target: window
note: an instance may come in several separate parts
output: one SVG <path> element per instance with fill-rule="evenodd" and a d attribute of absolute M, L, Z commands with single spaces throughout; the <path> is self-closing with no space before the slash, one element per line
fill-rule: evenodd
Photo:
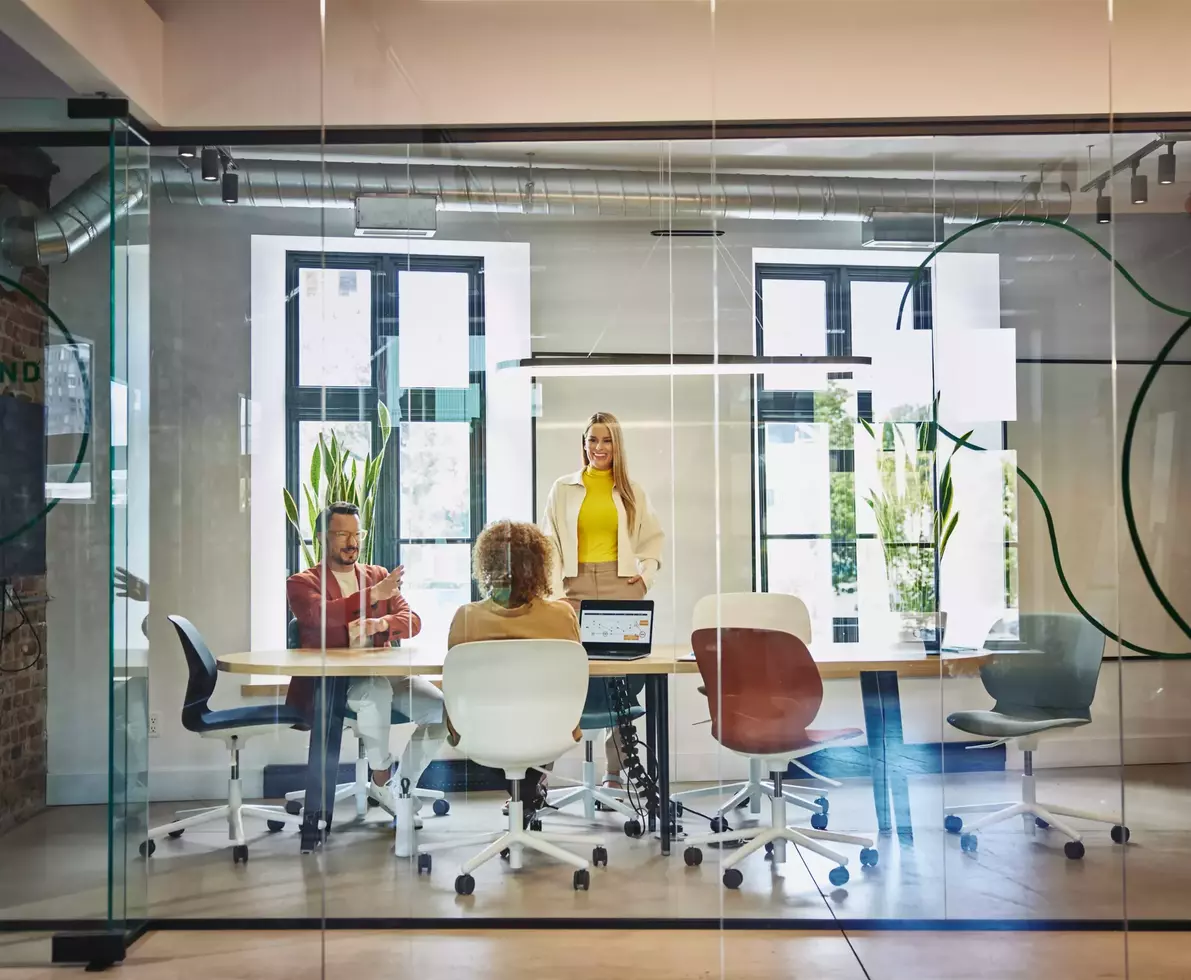
<path fill-rule="evenodd" d="M 814 634 L 842 642 L 858 642 L 866 623 L 886 607 L 884 563 L 872 513 L 862 500 L 878 479 L 877 447 L 858 421 L 915 420 L 928 417 L 932 396 L 930 343 L 931 314 L 929 273 L 925 273 L 910 291 L 898 330 L 898 307 L 915 270 L 911 268 L 846 267 L 757 264 L 757 354 L 864 355 L 873 357 L 872 380 L 861 384 L 848 369 L 812 377 L 800 369 L 771 371 L 758 378 L 755 402 L 758 509 L 757 569 L 760 589 L 796 593 L 808 604 Z"/>
<path fill-rule="evenodd" d="M 333 435 L 358 459 L 371 453 L 379 443 L 378 402 L 383 401 L 390 411 L 393 427 L 380 476 L 372 538 L 372 562 L 391 568 L 404 563 L 407 595 L 427 626 L 445 628 L 455 607 L 471 598 L 470 555 L 475 536 L 483 525 L 484 321 L 481 258 L 396 255 L 290 253 L 287 257 L 287 486 L 298 502 L 304 536 L 311 533 L 302 494 L 319 434 Z M 301 566 L 298 543 L 290 534 L 287 561 L 292 572 Z"/>

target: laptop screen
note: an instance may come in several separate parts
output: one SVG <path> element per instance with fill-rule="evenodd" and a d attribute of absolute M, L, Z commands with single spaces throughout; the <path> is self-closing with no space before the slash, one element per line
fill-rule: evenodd
<path fill-rule="evenodd" d="M 584 601 L 581 606 L 580 619 L 581 642 L 588 648 L 627 648 L 648 651 L 652 640 L 652 629 L 653 603 L 649 601 Z"/>

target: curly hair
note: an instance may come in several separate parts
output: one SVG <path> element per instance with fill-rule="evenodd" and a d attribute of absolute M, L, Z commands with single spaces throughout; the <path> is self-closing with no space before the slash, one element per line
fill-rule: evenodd
<path fill-rule="evenodd" d="M 509 589 L 508 605 L 515 608 L 535 599 L 543 599 L 549 597 L 551 567 L 553 560 L 553 547 L 543 532 L 535 524 L 502 520 L 490 524 L 482 530 L 476 541 L 473 558 L 473 574 L 484 597 L 489 598 L 497 589 Z"/>

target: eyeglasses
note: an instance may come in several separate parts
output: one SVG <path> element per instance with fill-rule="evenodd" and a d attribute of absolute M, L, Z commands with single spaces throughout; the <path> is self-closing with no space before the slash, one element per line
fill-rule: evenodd
<path fill-rule="evenodd" d="M 361 530 L 359 531 L 334 531 L 328 533 L 328 537 L 335 542 L 340 543 L 352 539 L 362 541 L 366 539 L 368 531 Z"/>

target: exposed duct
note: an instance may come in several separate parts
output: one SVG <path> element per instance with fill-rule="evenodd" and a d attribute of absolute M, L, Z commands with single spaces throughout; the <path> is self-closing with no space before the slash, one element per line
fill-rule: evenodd
<path fill-rule="evenodd" d="M 17 267 L 32 267 L 62 264 L 109 230 L 113 215 L 112 201 L 114 183 L 117 221 L 143 202 L 147 188 L 148 172 L 118 168 L 115 172 L 104 167 L 46 212 L 35 216 L 20 215 L 12 217 L 0 224 L 0 260 Z"/>
<path fill-rule="evenodd" d="M 970 223 L 985 218 L 1021 214 L 1066 220 L 1071 210 L 1071 189 L 1065 184 L 958 182 L 902 179 L 750 176 L 677 173 L 665 177 L 646 172 L 534 168 L 531 185 L 526 169 L 427 165 L 406 166 L 254 161 L 240 166 L 240 203 L 257 206 L 350 208 L 359 194 L 390 193 L 435 196 L 443 211 L 663 219 L 667 217 L 716 219 L 861 221 L 874 211 L 937 213 L 949 222 Z M 153 168 L 153 184 L 171 204 L 221 205 L 219 191 L 172 162 Z"/>
<path fill-rule="evenodd" d="M 952 223 L 969 223 L 991 217 L 1026 215 L 1067 220 L 1073 200 L 1067 183 L 1013 183 L 801 176 L 716 175 L 677 173 L 665 177 L 646 172 L 534 168 L 531 184 L 525 169 L 426 165 L 407 166 L 255 161 L 238 166 L 240 206 L 351 208 L 359 194 L 389 193 L 434 196 L 443 211 L 634 218 L 862 221 L 874 212 L 933 213 Z M 101 170 L 47 212 L 35 217 L 13 217 L 0 224 L 0 258 L 18 267 L 61 264 L 109 229 L 111 219 L 109 170 Z M 144 171 L 117 172 L 118 219 L 143 201 L 148 176 L 156 192 L 171 203 L 224 206 L 220 184 L 207 182 L 171 160 Z"/>

